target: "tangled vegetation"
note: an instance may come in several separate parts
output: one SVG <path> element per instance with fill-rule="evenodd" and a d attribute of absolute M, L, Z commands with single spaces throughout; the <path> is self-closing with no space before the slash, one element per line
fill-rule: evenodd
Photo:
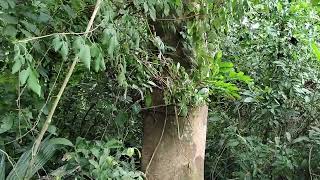
<path fill-rule="evenodd" d="M 318 120 L 320 107 L 319 85 L 320 81 L 319 19 L 320 5 L 318 1 L 286 0 L 267 1 L 247 0 L 194 1 L 182 0 L 135 0 L 131 1 L 117 0 L 112 1 L 100 0 L 46 0 L 40 1 L 0 0 L 0 175 L 0 179 L 146 179 L 140 163 L 143 134 L 142 129 L 143 110 L 153 108 L 152 92 L 156 89 L 163 91 L 165 104 L 177 107 L 179 116 L 187 116 L 190 108 L 208 103 L 209 110 L 205 170 L 205 179 L 316 179 L 320 174 L 320 129 Z"/>

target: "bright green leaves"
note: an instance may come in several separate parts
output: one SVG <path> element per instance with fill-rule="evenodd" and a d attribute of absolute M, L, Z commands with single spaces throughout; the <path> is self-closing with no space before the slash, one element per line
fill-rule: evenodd
<path fill-rule="evenodd" d="M 319 62 L 320 60 L 320 51 L 317 46 L 317 43 L 313 41 L 311 44 L 311 46 L 312 50 L 316 57 Z"/>
<path fill-rule="evenodd" d="M 65 59 L 66 59 L 69 53 L 69 49 L 68 42 L 63 40 L 61 36 L 57 35 L 56 35 L 52 42 L 52 45 L 55 51 L 60 53 L 64 60 Z"/>

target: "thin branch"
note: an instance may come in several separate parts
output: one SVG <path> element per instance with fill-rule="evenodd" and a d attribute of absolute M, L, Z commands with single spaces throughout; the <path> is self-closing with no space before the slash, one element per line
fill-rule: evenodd
<path fill-rule="evenodd" d="M 159 105 L 147 107 L 141 108 L 141 110 L 145 110 L 154 109 L 164 107 L 170 106 L 175 104 L 161 104 L 163 105 Z"/>
<path fill-rule="evenodd" d="M 20 40 L 19 40 L 13 43 L 25 43 L 27 42 L 36 40 L 45 38 L 57 35 L 87 35 L 87 34 L 92 32 L 96 30 L 99 26 L 97 26 L 97 27 L 91 30 L 83 32 L 77 33 L 70 32 L 56 33 L 49 34 L 41 36 L 33 37 Z"/>
<path fill-rule="evenodd" d="M 178 21 L 190 19 L 196 17 L 203 17 L 204 15 L 199 14 L 195 14 L 193 15 L 187 16 L 175 18 L 157 18 L 156 21 Z"/>
<path fill-rule="evenodd" d="M 38 152 L 40 144 L 44 136 L 44 135 L 48 128 L 52 120 L 52 118 L 59 102 L 66 87 L 72 74 L 79 59 L 78 57 L 75 57 L 71 66 L 66 76 L 62 85 L 54 102 L 52 107 L 44 124 L 32 148 L 32 158 L 29 165 L 29 168 L 33 165 L 34 159 L 36 155 Z M 87 26 L 85 34 L 85 38 L 87 38 L 88 33 L 89 33 L 92 26 L 95 18 L 97 14 L 101 4 L 102 0 L 97 0 L 94 11 L 93 12 L 90 20 Z"/>

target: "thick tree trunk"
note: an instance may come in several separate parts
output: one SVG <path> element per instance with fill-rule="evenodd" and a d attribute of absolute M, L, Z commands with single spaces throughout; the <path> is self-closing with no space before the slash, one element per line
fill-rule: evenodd
<path fill-rule="evenodd" d="M 188 117 L 184 118 L 180 117 L 177 118 L 174 107 L 165 107 L 155 108 L 144 113 L 144 131 L 142 155 L 142 163 L 143 169 L 146 173 L 148 180 L 204 180 L 204 157 L 205 153 L 206 131 L 208 108 L 204 104 L 203 106 L 194 108 L 190 110 Z M 159 92 L 154 93 L 158 94 Z"/>

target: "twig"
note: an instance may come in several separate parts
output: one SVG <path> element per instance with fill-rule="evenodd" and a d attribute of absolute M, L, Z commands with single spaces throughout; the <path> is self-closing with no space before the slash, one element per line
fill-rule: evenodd
<path fill-rule="evenodd" d="M 44 135 L 48 128 L 52 120 L 53 115 L 59 102 L 64 91 L 75 68 L 76 65 L 79 60 L 79 58 L 77 57 L 75 57 L 71 66 L 66 76 L 62 85 L 54 102 L 52 107 L 44 124 L 32 148 L 32 158 L 29 165 L 29 169 L 33 164 L 34 158 L 36 155 L 39 149 L 40 144 L 44 136 Z M 95 18 L 100 7 L 102 0 L 97 0 L 94 11 L 93 12 L 90 20 L 87 26 L 85 33 L 85 38 L 87 38 L 88 33 L 89 33 L 92 26 Z"/>
<path fill-rule="evenodd" d="M 158 144 L 157 144 L 151 157 L 149 162 L 146 167 L 145 174 L 147 177 L 148 170 L 150 166 L 157 151 L 160 145 L 164 134 L 167 121 L 167 107 L 166 109 L 166 113 L 164 123 L 162 130 L 161 135 L 159 139 Z"/>
<path fill-rule="evenodd" d="M 204 16 L 204 15 L 199 14 L 196 14 L 192 15 L 183 17 L 173 18 L 157 18 L 156 21 L 172 21 L 185 20 L 190 19 L 195 17 Z"/>
<path fill-rule="evenodd" d="M 57 35 L 86 35 L 91 32 L 95 31 L 98 27 L 97 25 L 97 27 L 91 30 L 83 32 L 76 33 L 72 32 L 56 33 L 49 34 L 41 36 L 33 37 L 20 40 L 19 40 L 14 43 L 25 43 L 27 42 L 36 40 L 41 39 L 48 37 L 54 36 Z"/>
<path fill-rule="evenodd" d="M 140 109 L 142 110 L 155 109 L 157 108 L 170 106 L 175 104 L 163 104 L 161 105 L 152 106 L 143 108 Z"/>

